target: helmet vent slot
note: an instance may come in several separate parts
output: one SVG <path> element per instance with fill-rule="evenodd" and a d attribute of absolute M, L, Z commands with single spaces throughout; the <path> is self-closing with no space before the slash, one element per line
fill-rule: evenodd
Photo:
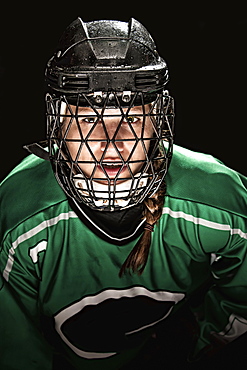
<path fill-rule="evenodd" d="M 60 86 L 70 90 L 70 89 L 74 90 L 75 89 L 81 89 L 85 90 L 89 89 L 89 79 L 87 75 L 85 74 L 78 74 L 74 75 L 63 75 L 61 81 Z"/>
<path fill-rule="evenodd" d="M 63 92 L 64 91 L 75 93 L 82 91 L 85 91 L 89 89 L 89 78 L 87 74 L 83 73 L 75 73 L 77 74 L 71 73 L 72 74 L 66 73 L 58 73 L 51 71 L 47 71 L 46 77 L 49 85 L 56 90 Z"/>
<path fill-rule="evenodd" d="M 156 87 L 159 81 L 156 76 L 157 75 L 143 74 L 137 74 L 135 78 L 135 85 L 137 89 L 144 89 L 152 87 Z"/>

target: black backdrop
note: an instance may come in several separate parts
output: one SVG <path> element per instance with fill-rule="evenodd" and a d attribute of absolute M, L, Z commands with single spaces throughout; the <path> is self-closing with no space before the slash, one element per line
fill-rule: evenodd
<path fill-rule="evenodd" d="M 140 2 L 100 2 L 94 1 L 87 3 L 72 1 L 68 3 L 41 2 L 31 6 L 7 4 L 1 13 L 1 39 L 0 62 L 1 83 L 0 87 L 1 121 L 1 136 L 0 155 L 1 161 L 0 180 L 27 154 L 22 148 L 23 144 L 45 139 L 44 85 L 43 78 L 45 64 L 51 55 L 64 28 L 78 16 L 82 17 L 84 21 L 99 19 L 116 19 L 128 21 L 130 17 L 134 17 L 146 26 L 155 40 L 159 52 L 168 63 L 171 79 L 169 85 L 170 93 L 175 97 L 176 109 L 176 143 L 194 150 L 213 154 L 229 166 L 247 175 L 246 156 L 246 92 L 247 74 L 246 69 L 247 61 L 246 44 L 247 16 L 244 11 L 243 2 L 239 4 L 230 2 L 221 8 L 216 0 L 212 6 L 199 1 L 194 3 L 170 1 L 157 1 L 153 4 Z"/>
<path fill-rule="evenodd" d="M 171 80 L 169 84 L 170 93 L 175 97 L 176 107 L 176 143 L 194 150 L 213 154 L 229 166 L 247 175 L 246 156 L 246 130 L 247 74 L 246 70 L 247 60 L 246 46 L 247 16 L 244 9 L 244 2 L 222 2 L 223 6 L 216 0 L 212 5 L 198 1 L 193 3 L 185 1 L 140 2 L 116 1 L 90 1 L 86 3 L 81 1 L 58 2 L 44 0 L 27 6 L 24 2 L 2 4 L 0 15 L 0 100 L 1 107 L 0 156 L 0 181 L 27 154 L 22 148 L 23 144 L 45 139 L 45 124 L 44 98 L 45 88 L 43 80 L 45 64 L 50 57 L 64 28 L 79 16 L 85 21 L 100 19 L 116 19 L 128 21 L 130 17 L 134 17 L 146 26 L 155 40 L 160 54 L 166 59 L 169 67 Z M 242 356 L 245 352 L 245 343 L 243 338 L 242 346 L 236 345 Z"/>

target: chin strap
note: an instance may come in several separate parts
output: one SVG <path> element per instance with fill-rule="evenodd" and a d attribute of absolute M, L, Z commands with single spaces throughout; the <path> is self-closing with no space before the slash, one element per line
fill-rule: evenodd
<path fill-rule="evenodd" d="M 23 148 L 25 149 L 32 154 L 33 154 L 40 158 L 45 160 L 49 160 L 49 154 L 41 145 L 37 143 L 33 143 L 33 144 L 24 145 Z M 44 143 L 46 143 L 45 141 Z"/>

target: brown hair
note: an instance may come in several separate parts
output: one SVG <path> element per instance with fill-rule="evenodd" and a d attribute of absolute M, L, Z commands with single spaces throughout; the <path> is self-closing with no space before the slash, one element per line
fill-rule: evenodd
<path fill-rule="evenodd" d="M 119 274 L 120 277 L 128 270 L 141 275 L 144 270 L 146 265 L 151 244 L 151 236 L 154 226 L 162 215 L 162 212 L 165 194 L 166 188 L 165 182 L 163 181 L 158 190 L 153 196 L 144 200 L 144 205 L 145 207 L 144 212 L 144 216 L 146 219 L 144 226 L 144 230 L 142 235 L 126 259 L 121 268 Z"/>

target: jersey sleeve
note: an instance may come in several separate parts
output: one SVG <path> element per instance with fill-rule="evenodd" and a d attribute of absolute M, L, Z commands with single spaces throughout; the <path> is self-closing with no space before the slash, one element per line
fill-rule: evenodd
<path fill-rule="evenodd" d="M 224 222 L 214 224 L 214 228 L 213 235 L 209 235 L 209 229 L 205 227 L 200 226 L 200 241 L 205 253 L 211 253 L 211 263 L 212 283 L 199 310 L 196 310 L 199 328 L 199 336 L 194 352 L 194 356 L 199 356 L 203 353 L 209 355 L 247 332 L 247 283 L 246 279 L 247 273 L 247 260 L 246 256 L 247 252 L 247 218 L 236 215 L 228 214 L 225 218 Z M 226 241 L 225 246 L 217 244 L 217 235 L 224 234 Z M 213 233 L 211 228 L 210 234 Z"/>
<path fill-rule="evenodd" d="M 206 288 L 200 296 L 205 298 L 196 313 L 198 318 L 199 332 L 196 348 L 194 354 L 196 355 L 203 350 L 210 350 L 210 346 L 228 343 L 237 338 L 247 331 L 247 262 L 246 258 L 247 246 L 247 181 L 246 177 L 229 168 L 213 157 L 201 153 L 191 152 L 186 149 L 175 146 L 174 154 L 166 180 L 168 194 L 171 198 L 170 203 L 165 200 L 165 204 L 172 209 L 165 211 L 177 221 L 177 239 L 173 228 L 173 238 L 178 245 L 186 243 L 186 250 L 190 251 L 193 259 L 197 261 L 207 257 L 211 262 L 210 272 L 211 278 Z M 201 275 L 199 270 L 195 280 L 199 280 Z"/>
<path fill-rule="evenodd" d="M 52 359 L 51 350 L 43 337 L 40 325 L 39 316 L 38 293 L 38 278 L 35 274 L 35 270 L 31 271 L 29 264 L 25 260 L 25 267 L 22 262 L 20 256 L 16 256 L 14 264 L 13 263 L 13 257 L 10 252 L 14 253 L 13 244 L 8 236 L 2 246 L 0 257 L 0 267 L 1 271 L 0 284 L 0 359 L 0 368 L 5 369 L 20 369 L 47 370 L 52 369 Z"/>

